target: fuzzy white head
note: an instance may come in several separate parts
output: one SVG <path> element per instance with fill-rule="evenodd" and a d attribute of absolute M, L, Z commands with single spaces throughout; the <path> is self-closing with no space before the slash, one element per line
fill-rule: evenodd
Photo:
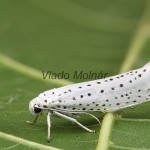
<path fill-rule="evenodd" d="M 34 115 L 38 115 L 42 112 L 42 108 L 41 110 L 39 103 L 38 105 L 39 98 L 38 97 L 34 98 L 33 100 L 31 100 L 29 104 L 29 108 L 30 112 Z"/>
<path fill-rule="evenodd" d="M 44 113 L 48 113 L 46 112 L 52 108 L 50 107 L 54 105 L 52 105 L 53 98 L 55 101 L 55 96 L 54 98 L 53 94 L 51 95 L 52 92 L 50 92 L 54 90 L 49 90 L 48 93 L 47 95 L 47 92 L 46 92 L 39 94 L 40 95 L 31 100 L 29 104 L 29 108 L 30 112 L 34 115 L 39 115 L 44 112 Z M 51 105 L 47 105 L 50 104 L 51 104 Z"/>

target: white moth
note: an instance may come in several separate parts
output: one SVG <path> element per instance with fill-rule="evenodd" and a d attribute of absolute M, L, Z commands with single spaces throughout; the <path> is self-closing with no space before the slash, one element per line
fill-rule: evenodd
<path fill-rule="evenodd" d="M 99 121 L 96 117 L 89 113 L 90 112 L 100 111 L 101 112 L 113 112 L 124 108 L 133 106 L 150 100 L 150 62 L 141 68 L 136 70 L 130 71 L 129 72 L 114 76 L 103 79 L 86 82 L 71 85 L 58 88 L 43 92 L 37 97 L 30 101 L 29 108 L 30 112 L 36 116 L 33 122 L 28 121 L 28 123 L 32 124 L 36 122 L 37 118 L 43 111 L 47 113 L 48 135 L 48 141 L 50 141 L 50 128 L 51 126 L 50 117 L 52 114 L 66 119 L 71 121 L 77 124 L 84 129 L 90 132 L 94 132 L 94 130 L 89 129 L 70 116 L 70 114 L 78 114 L 82 113 L 87 114 L 95 118 L 99 123 Z"/>

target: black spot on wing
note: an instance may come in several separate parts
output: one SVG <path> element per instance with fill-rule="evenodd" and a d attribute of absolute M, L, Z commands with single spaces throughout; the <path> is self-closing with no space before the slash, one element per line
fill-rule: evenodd
<path fill-rule="evenodd" d="M 123 87 L 123 84 L 120 84 L 120 87 Z"/>
<path fill-rule="evenodd" d="M 104 90 L 99 91 L 102 93 L 104 93 Z"/>
<path fill-rule="evenodd" d="M 130 80 L 129 83 L 132 83 L 132 80 Z"/>
<path fill-rule="evenodd" d="M 88 93 L 88 96 L 91 96 L 91 93 Z"/>
<path fill-rule="evenodd" d="M 80 98 L 83 98 L 83 95 L 80 95 Z"/>
<path fill-rule="evenodd" d="M 138 77 L 142 77 L 142 74 L 139 74 Z"/>

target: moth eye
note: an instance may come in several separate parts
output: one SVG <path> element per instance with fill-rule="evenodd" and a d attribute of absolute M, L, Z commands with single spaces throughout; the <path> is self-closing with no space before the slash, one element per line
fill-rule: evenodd
<path fill-rule="evenodd" d="M 34 112 L 37 114 L 41 112 L 42 110 L 39 108 L 34 106 Z"/>

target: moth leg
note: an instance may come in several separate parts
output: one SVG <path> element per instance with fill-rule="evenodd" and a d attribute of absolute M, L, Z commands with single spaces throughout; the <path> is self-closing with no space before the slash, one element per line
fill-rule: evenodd
<path fill-rule="evenodd" d="M 64 118 L 77 124 L 78 125 L 82 128 L 89 132 L 95 132 L 95 130 L 92 130 L 86 127 L 80 123 L 75 119 L 65 115 L 55 111 L 53 113 L 58 116 Z"/>
<path fill-rule="evenodd" d="M 99 124 L 101 124 L 98 118 L 93 115 L 89 113 L 85 112 L 85 114 L 89 115 L 95 119 Z M 83 112 L 83 114 L 84 114 L 84 113 Z"/>
<path fill-rule="evenodd" d="M 51 123 L 50 119 L 51 113 L 49 111 L 47 115 L 47 121 L 48 131 L 48 135 L 47 139 L 48 137 L 48 142 L 50 142 L 50 133 Z"/>
<path fill-rule="evenodd" d="M 27 123 L 31 125 L 35 124 L 38 118 L 38 115 L 36 115 L 33 121 L 27 121 Z"/>

